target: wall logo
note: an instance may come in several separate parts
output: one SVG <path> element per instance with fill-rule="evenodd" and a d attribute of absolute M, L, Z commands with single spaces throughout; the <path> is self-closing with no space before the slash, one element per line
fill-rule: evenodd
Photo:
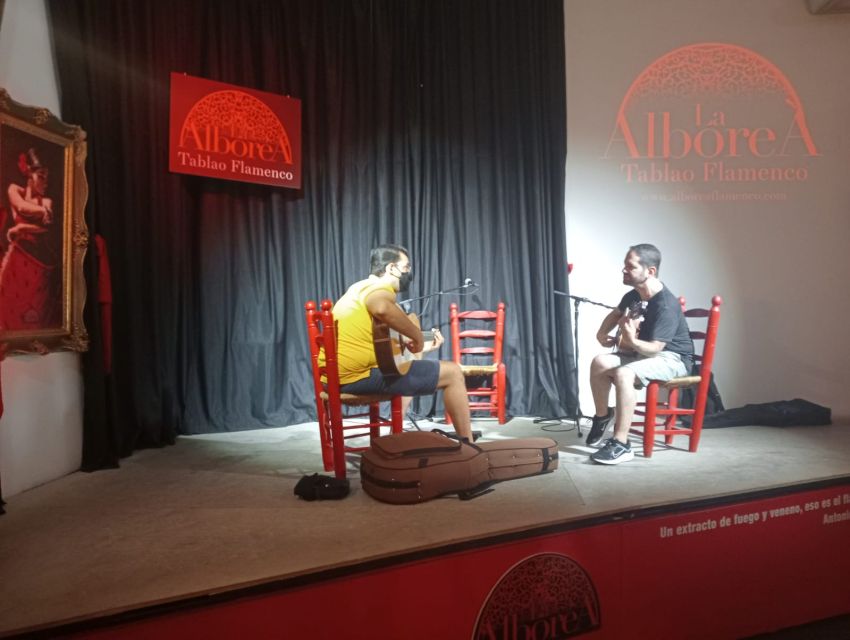
<path fill-rule="evenodd" d="M 289 187 L 299 188 L 301 184 L 300 132 L 300 101 L 283 96 L 261 92 L 175 73 L 171 73 L 170 171 Z"/>
<path fill-rule="evenodd" d="M 744 184 L 805 182 L 810 176 L 810 161 L 820 154 L 807 123 L 802 102 L 788 79 L 774 64 L 751 50 L 730 44 L 702 43 L 679 48 L 658 58 L 637 77 L 623 98 L 602 159 L 616 161 L 624 183 L 671 185 L 702 184 L 733 186 Z"/>
<path fill-rule="evenodd" d="M 479 614 L 474 633 L 473 640 L 556 640 L 573 637 L 600 628 L 600 610 L 596 591 L 589 577 L 578 563 L 563 554 L 544 553 L 531 556 L 519 562 L 504 574 L 490 593 Z"/>

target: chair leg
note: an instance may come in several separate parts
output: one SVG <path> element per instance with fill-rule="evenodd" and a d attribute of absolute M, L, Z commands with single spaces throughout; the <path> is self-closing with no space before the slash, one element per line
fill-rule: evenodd
<path fill-rule="evenodd" d="M 673 388 L 668 393 L 668 402 L 667 400 L 668 409 L 674 410 L 678 408 L 678 402 L 679 388 Z M 666 416 L 664 430 L 670 430 L 674 428 L 676 424 L 678 415 L 673 414 Z M 674 434 L 670 433 L 665 433 L 665 444 L 669 446 L 672 445 Z"/>
<path fill-rule="evenodd" d="M 650 459 L 654 447 L 656 414 L 659 385 L 655 382 L 650 382 L 647 388 L 646 395 L 646 404 L 643 442 L 644 456 Z"/>
<path fill-rule="evenodd" d="M 697 451 L 698 446 L 701 434 L 707 398 L 707 391 L 698 395 L 694 408 L 695 410 L 693 415 L 691 427 L 691 432 L 689 440 L 689 451 L 693 453 Z"/>
<path fill-rule="evenodd" d="M 692 430 L 689 439 L 689 451 L 693 453 L 697 451 L 698 446 L 701 434 L 701 430 L 704 416 L 704 410 L 694 414 L 691 428 Z"/>
<path fill-rule="evenodd" d="M 497 379 L 496 386 L 496 396 L 497 416 L 499 424 L 504 424 L 506 421 L 505 398 L 506 394 L 506 368 L 504 363 L 500 363 L 496 377 Z"/>
<path fill-rule="evenodd" d="M 342 415 L 341 411 L 333 411 L 333 408 L 329 413 L 331 423 L 331 427 L 330 431 L 333 456 L 333 470 L 336 477 L 342 479 L 346 478 L 345 443 L 342 422 Z"/>
<path fill-rule="evenodd" d="M 327 413 L 319 416 L 320 443 L 323 465 L 325 471 L 332 471 L 334 466 L 333 457 L 333 448 L 330 440 L 331 436 L 330 431 L 330 427 Z"/>
<path fill-rule="evenodd" d="M 391 401 L 391 424 L 392 422 L 391 431 L 393 433 L 401 433 L 403 430 L 403 417 L 401 408 L 402 402 L 401 396 L 394 396 Z"/>
<path fill-rule="evenodd" d="M 380 426 L 378 426 L 380 419 L 380 407 L 379 403 L 371 403 L 369 406 L 370 434 L 370 441 L 380 436 Z"/>

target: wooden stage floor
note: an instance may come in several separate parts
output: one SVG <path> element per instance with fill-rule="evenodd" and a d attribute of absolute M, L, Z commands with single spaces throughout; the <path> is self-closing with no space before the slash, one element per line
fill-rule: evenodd
<path fill-rule="evenodd" d="M 597 523 L 645 512 L 662 512 L 778 490 L 850 478 L 850 426 L 841 423 L 826 427 L 744 427 L 704 430 L 699 453 L 657 447 L 652 459 L 644 459 L 637 446 L 635 461 L 612 467 L 594 465 L 571 423 L 542 428 L 529 418 L 516 418 L 504 426 L 483 419 L 474 424 L 489 439 L 546 435 L 559 441 L 561 466 L 555 473 L 498 484 L 493 492 L 467 502 L 447 497 L 418 505 L 396 506 L 376 502 L 360 489 L 355 457 L 348 461 L 353 493 L 342 501 L 303 502 L 293 495 L 293 487 L 301 475 L 321 471 L 316 423 L 281 428 L 179 438 L 176 446 L 137 452 L 118 469 L 74 474 L 8 499 L 0 524 L 0 637 L 115 616 L 134 610 L 333 571 L 449 548 L 469 547 L 499 537 L 519 537 L 551 527 Z M 422 428 L 438 426 L 424 421 Z"/>

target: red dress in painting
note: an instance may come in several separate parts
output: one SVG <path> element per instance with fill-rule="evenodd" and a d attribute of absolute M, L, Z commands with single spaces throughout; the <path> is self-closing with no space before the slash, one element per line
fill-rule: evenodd
<path fill-rule="evenodd" d="M 26 188 L 12 183 L 8 190 L 8 199 L 12 214 L 11 226 L 6 233 L 7 249 L 0 263 L 0 324 L 6 331 L 37 330 L 62 327 L 62 308 L 60 270 L 62 243 L 59 235 L 61 224 L 54 224 L 51 199 L 43 196 L 43 191 L 46 184 L 46 170 L 39 169 L 31 172 Z"/>

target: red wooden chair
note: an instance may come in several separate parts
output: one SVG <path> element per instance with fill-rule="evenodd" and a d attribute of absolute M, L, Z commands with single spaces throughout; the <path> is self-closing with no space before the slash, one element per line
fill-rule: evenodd
<path fill-rule="evenodd" d="M 346 476 L 345 453 L 364 451 L 368 446 L 347 446 L 345 440 L 369 435 L 371 439 L 380 436 L 382 427 L 389 427 L 392 433 L 401 433 L 403 425 L 403 417 L 401 411 L 401 396 L 381 395 L 358 395 L 341 393 L 338 370 L 336 326 L 332 313 L 332 302 L 324 299 L 319 310 L 313 301 L 306 302 L 305 308 L 318 421 L 319 425 L 323 464 L 325 471 L 333 471 L 338 479 Z M 391 402 L 391 421 L 380 417 L 379 404 L 385 401 Z M 368 406 L 368 412 L 343 415 L 343 406 Z M 320 350 L 324 350 L 325 364 L 320 368 L 318 359 Z M 324 375 L 326 383 L 321 382 Z"/>
<path fill-rule="evenodd" d="M 648 459 L 652 454 L 656 436 L 664 434 L 666 446 L 671 446 L 675 435 L 685 435 L 689 436 L 689 452 L 697 452 L 709 388 L 722 301 L 721 297 L 716 295 L 711 299 L 711 309 L 692 309 L 683 311 L 686 318 L 708 318 L 705 331 L 690 330 L 690 334 L 695 343 L 694 363 L 699 365 L 699 374 L 676 378 L 666 381 L 651 381 L 647 387 L 645 402 L 637 405 L 644 408 L 635 411 L 636 415 L 642 416 L 644 420 L 633 423 L 631 433 L 642 434 L 644 455 Z M 684 408 L 679 406 L 679 389 L 697 385 L 694 408 Z M 659 389 L 667 390 L 667 401 L 659 401 Z M 685 416 L 690 416 L 690 426 L 685 426 L 679 419 Z M 700 354 L 697 341 L 702 341 L 703 347 Z M 683 308 L 685 304 L 684 298 L 679 298 Z"/>
<path fill-rule="evenodd" d="M 497 418 L 500 425 L 506 422 L 506 368 L 502 358 L 503 350 L 505 315 L 505 303 L 499 302 L 496 312 L 487 310 L 459 311 L 456 303 L 450 304 L 450 327 L 453 359 L 461 368 L 466 377 L 486 377 L 483 386 L 466 389 L 470 400 L 470 411 L 486 411 Z M 461 323 L 472 322 L 467 328 L 461 329 Z"/>

